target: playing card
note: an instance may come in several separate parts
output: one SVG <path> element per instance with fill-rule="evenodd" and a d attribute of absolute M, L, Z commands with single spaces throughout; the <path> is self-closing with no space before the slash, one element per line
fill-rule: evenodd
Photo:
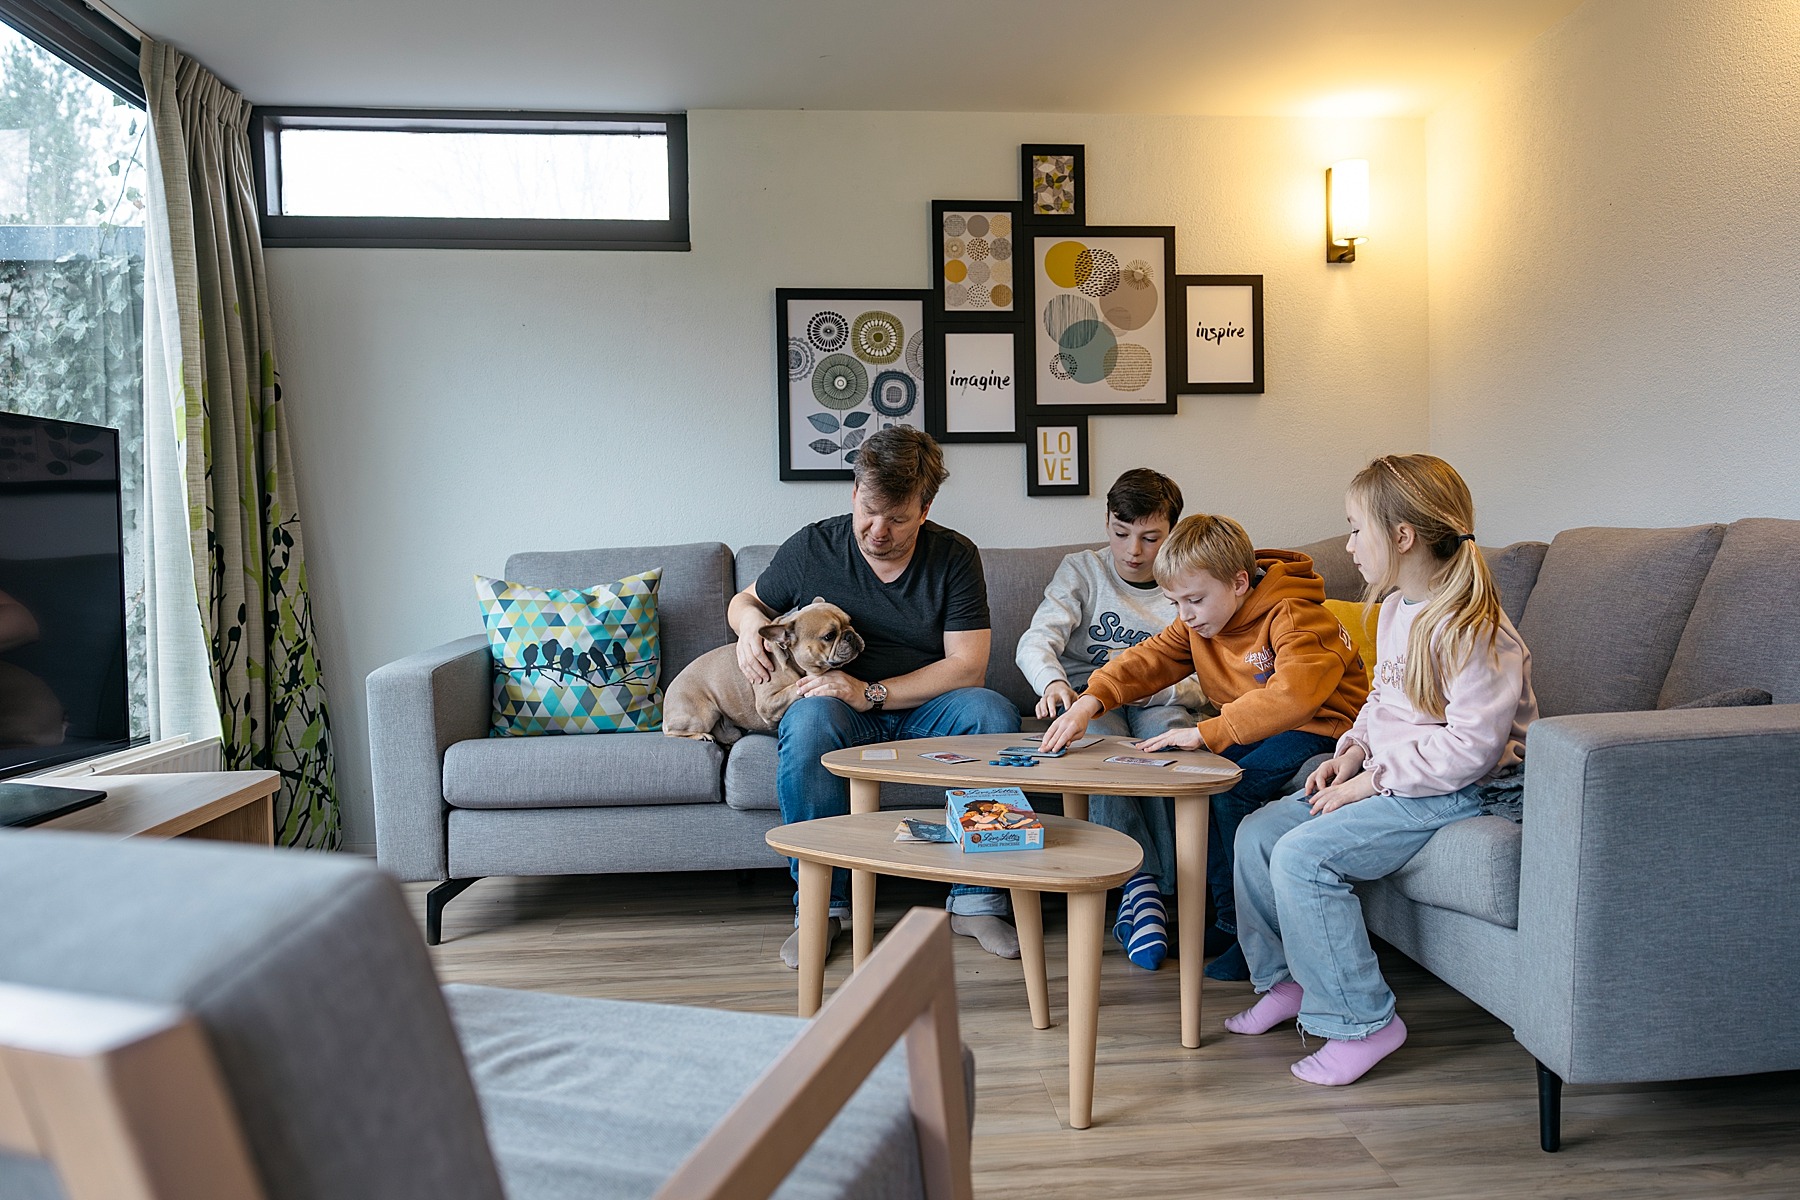
<path fill-rule="evenodd" d="M 919 754 L 922 758 L 950 765 L 954 765 L 978 761 L 975 757 L 946 751 L 942 752 L 932 752 Z"/>
<path fill-rule="evenodd" d="M 1123 765 L 1165 767 L 1173 764 L 1176 760 L 1123 755 L 1108 757 L 1105 762 Z"/>

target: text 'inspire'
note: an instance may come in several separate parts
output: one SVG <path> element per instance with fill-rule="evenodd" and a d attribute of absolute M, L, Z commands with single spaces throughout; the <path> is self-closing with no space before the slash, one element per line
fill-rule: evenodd
<path fill-rule="evenodd" d="M 1247 327 L 1234 325 L 1228 321 L 1222 326 L 1209 326 L 1202 324 L 1196 326 L 1194 334 L 1204 341 L 1222 344 L 1226 338 L 1242 338 L 1247 336 Z"/>

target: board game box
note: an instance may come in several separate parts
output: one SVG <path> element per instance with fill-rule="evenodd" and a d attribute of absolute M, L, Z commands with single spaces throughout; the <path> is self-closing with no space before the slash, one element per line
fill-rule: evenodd
<path fill-rule="evenodd" d="M 1044 827 L 1019 787 L 995 787 L 991 788 L 960 788 L 947 790 L 947 823 L 964 852 L 987 852 L 1042 849 L 1044 844 Z"/>

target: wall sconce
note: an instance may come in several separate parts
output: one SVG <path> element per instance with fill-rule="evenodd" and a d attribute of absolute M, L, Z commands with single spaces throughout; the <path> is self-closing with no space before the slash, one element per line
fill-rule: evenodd
<path fill-rule="evenodd" d="M 1356 244 L 1367 239 L 1369 211 L 1369 167 L 1367 159 L 1351 159 L 1334 163 L 1326 172 L 1327 226 L 1326 262 L 1331 263 L 1349 263 L 1356 261 Z"/>

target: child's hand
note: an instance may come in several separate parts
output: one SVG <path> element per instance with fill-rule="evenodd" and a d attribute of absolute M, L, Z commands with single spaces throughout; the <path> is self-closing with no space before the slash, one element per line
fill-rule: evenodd
<path fill-rule="evenodd" d="M 1053 753 L 1084 734 L 1091 719 L 1099 710 L 1099 703 L 1091 698 L 1084 696 L 1075 701 L 1067 710 L 1052 723 L 1040 740 L 1041 750 Z"/>
<path fill-rule="evenodd" d="M 1370 773 L 1361 773 L 1347 781 L 1325 787 L 1311 797 L 1311 812 L 1315 815 L 1321 815 L 1369 797 L 1375 794 L 1375 788 Z"/>
<path fill-rule="evenodd" d="M 1066 681 L 1058 680 L 1049 684 L 1036 707 L 1035 714 L 1039 719 L 1053 718 L 1072 707 L 1076 699 L 1076 692 Z"/>
<path fill-rule="evenodd" d="M 1325 788 L 1351 779 L 1361 771 L 1366 755 L 1362 747 L 1353 743 L 1343 753 L 1324 762 L 1309 775 L 1305 785 L 1305 793 L 1309 796 Z"/>
<path fill-rule="evenodd" d="M 1137 743 L 1135 748 L 1145 751 L 1153 751 L 1171 748 L 1183 750 L 1192 750 L 1205 749 L 1204 740 L 1197 728 L 1182 728 L 1168 731 Z"/>

